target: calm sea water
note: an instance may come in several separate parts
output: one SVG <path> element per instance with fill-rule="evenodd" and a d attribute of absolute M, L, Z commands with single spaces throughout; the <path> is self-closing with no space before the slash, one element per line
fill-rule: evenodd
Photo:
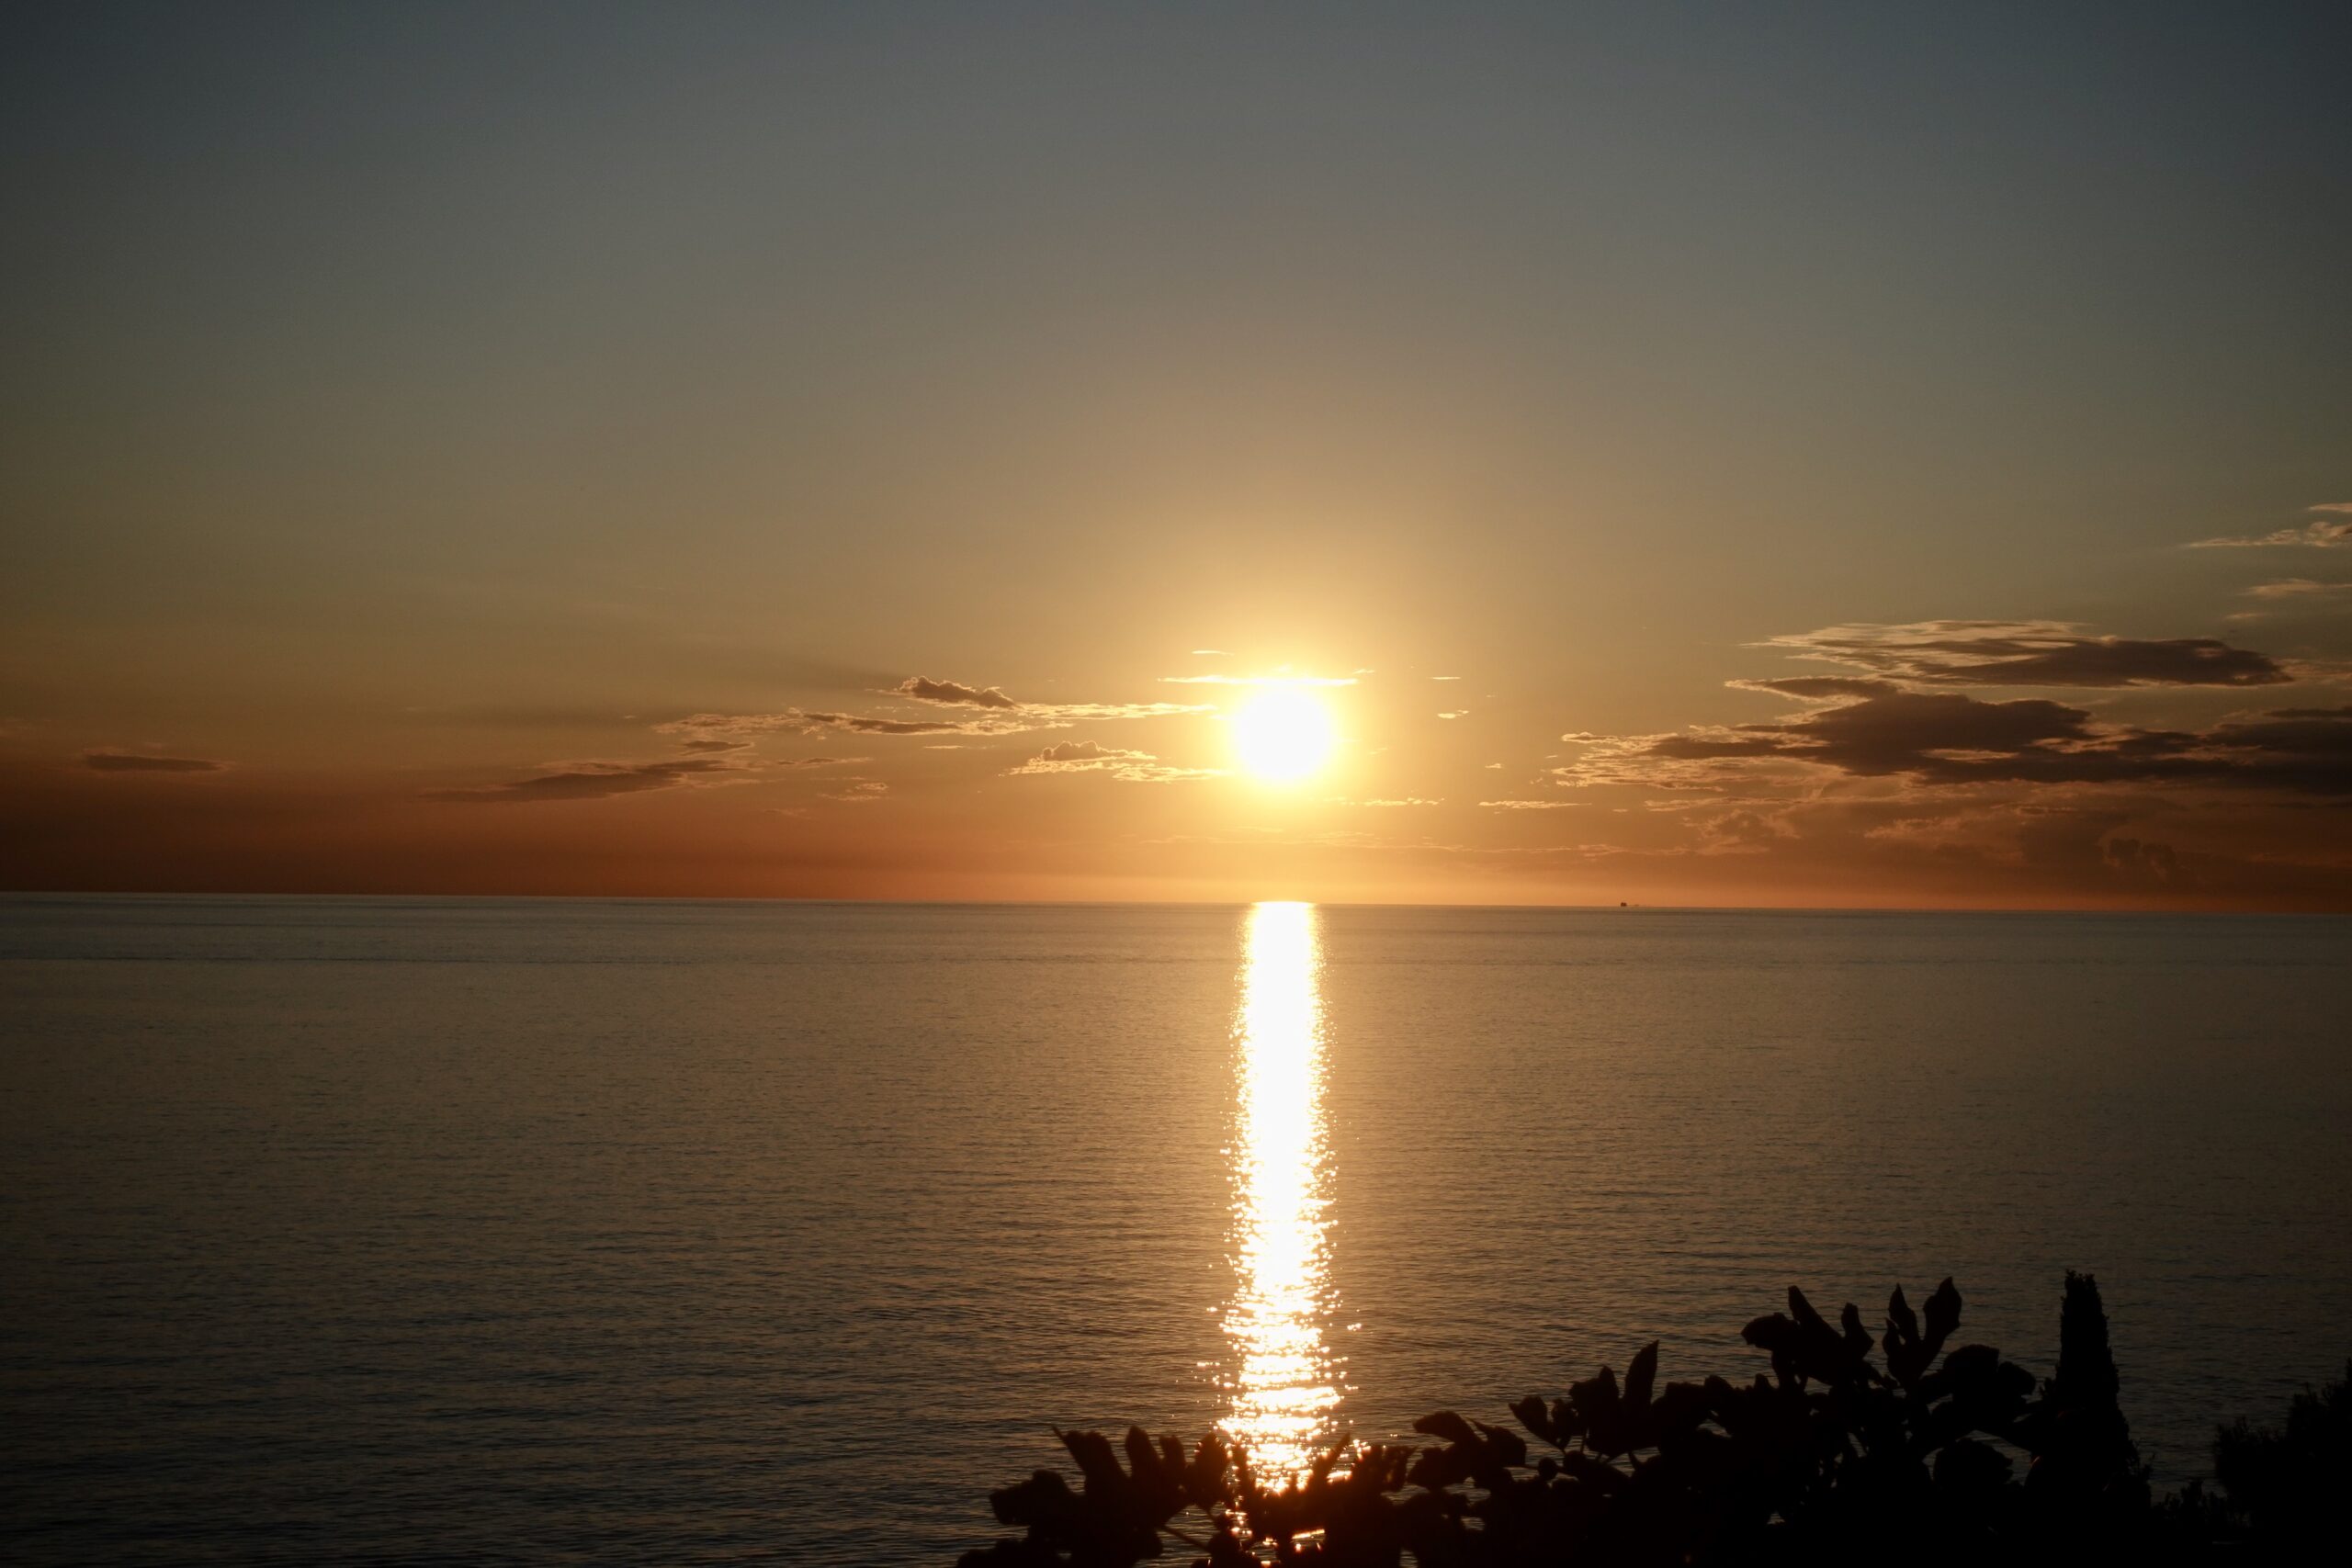
<path fill-rule="evenodd" d="M 1668 1376 L 1753 1371 L 1736 1329 L 1800 1281 L 1825 1305 L 1958 1276 L 1964 1333 L 2046 1371 L 2064 1268 L 2093 1269 L 2105 1286 L 2135 1434 L 2166 1476 L 2195 1472 L 2213 1416 L 2268 1413 L 2352 1350 L 2352 922 L 2326 919 L 1181 908 L 969 908 L 720 903 L 23 897 L 0 902 L 0 1533 L 11 1561 L 940 1561 L 992 1537 L 986 1492 L 1054 1459 L 1053 1424 L 1238 1429 L 1273 1450 L 1343 1429 L 1383 1437 L 1446 1403 L 1485 1416 L 1661 1337 Z"/>

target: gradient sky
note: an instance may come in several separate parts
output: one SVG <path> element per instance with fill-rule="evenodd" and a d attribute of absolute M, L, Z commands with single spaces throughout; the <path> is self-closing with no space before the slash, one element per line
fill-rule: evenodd
<path fill-rule="evenodd" d="M 1678 6 L 17 5 L 0 25 L 0 877 L 14 888 L 2352 908 L 2352 7 L 2327 6 Z M 1284 787 L 1234 771 L 1232 710 L 1277 672 L 1317 676 L 1342 740 L 1328 770 Z"/>

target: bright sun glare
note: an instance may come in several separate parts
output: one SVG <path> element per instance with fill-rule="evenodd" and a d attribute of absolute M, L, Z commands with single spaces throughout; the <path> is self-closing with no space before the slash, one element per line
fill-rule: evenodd
<path fill-rule="evenodd" d="M 1336 740 L 1330 715 L 1321 701 L 1298 687 L 1277 685 L 1262 690 L 1233 719 L 1234 744 L 1244 769 L 1258 779 L 1272 782 L 1293 782 L 1316 773 L 1327 763 Z"/>

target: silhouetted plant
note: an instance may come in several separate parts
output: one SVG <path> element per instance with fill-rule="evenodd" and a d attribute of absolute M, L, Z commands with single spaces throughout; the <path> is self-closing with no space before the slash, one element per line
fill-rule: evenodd
<path fill-rule="evenodd" d="M 1517 1423 L 1549 1450 L 1534 1459 L 1521 1434 L 1443 1410 L 1414 1423 L 1432 1445 L 1334 1445 L 1295 1483 L 1272 1487 L 1252 1472 L 1247 1453 L 1213 1435 L 1193 1449 L 1130 1428 L 1123 1468 L 1110 1440 L 1096 1433 L 1058 1433 L 1084 1480 L 1077 1492 L 1051 1471 L 991 1495 L 997 1519 L 1025 1533 L 962 1557 L 963 1568 L 1124 1568 L 1178 1544 L 1207 1568 L 1274 1562 L 1339 1568 L 1488 1568 L 1543 1563 L 1615 1568 L 1673 1564 L 2170 1561 L 2267 1561 L 2310 1540 L 2345 1472 L 2352 1414 L 2343 1383 L 2297 1400 L 2285 1431 L 2229 1427 L 2216 1445 L 2220 1498 L 2197 1488 L 2156 1506 L 2121 1412 L 2105 1314 L 2092 1277 L 2067 1274 L 2057 1370 L 2044 1383 L 1982 1344 L 1945 1348 L 1958 1329 L 1962 1298 L 1946 1279 L 1917 1313 L 1897 1287 L 1875 1339 L 1849 1303 L 1833 1325 L 1793 1287 L 1785 1311 L 1750 1321 L 1742 1337 L 1769 1355 L 1771 1371 L 1741 1385 L 1718 1378 L 1659 1385 L 1657 1344 L 1553 1398 L 1532 1394 L 1509 1407 Z"/>
<path fill-rule="evenodd" d="M 2352 1360 L 2347 1360 L 2343 1380 L 2294 1396 L 2284 1427 L 2253 1427 L 2243 1418 L 2217 1429 L 2212 1452 L 2214 1478 L 2222 1491 L 2216 1495 L 2194 1482 L 2178 1496 L 2165 1501 L 2161 1509 L 2177 1539 L 2248 1552 L 2245 1561 L 2341 1561 L 2347 1552 L 2345 1494 L 2347 1479 L 2352 1479 Z"/>

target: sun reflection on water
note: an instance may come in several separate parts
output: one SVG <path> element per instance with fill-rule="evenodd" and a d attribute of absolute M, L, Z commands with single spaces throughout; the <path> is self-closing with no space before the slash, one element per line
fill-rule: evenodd
<path fill-rule="evenodd" d="M 1249 1449 L 1257 1472 L 1269 1480 L 1302 1472 L 1329 1432 L 1329 1417 L 1340 1400 L 1339 1368 L 1324 1342 L 1322 1325 L 1330 1313 L 1325 1211 L 1329 1201 L 1329 1168 L 1323 1102 L 1325 1052 L 1316 909 L 1304 903 L 1261 903 L 1250 911 L 1236 1030 L 1238 1111 L 1234 1157 L 1236 1291 L 1223 1322 L 1237 1360 L 1224 1430 Z"/>

